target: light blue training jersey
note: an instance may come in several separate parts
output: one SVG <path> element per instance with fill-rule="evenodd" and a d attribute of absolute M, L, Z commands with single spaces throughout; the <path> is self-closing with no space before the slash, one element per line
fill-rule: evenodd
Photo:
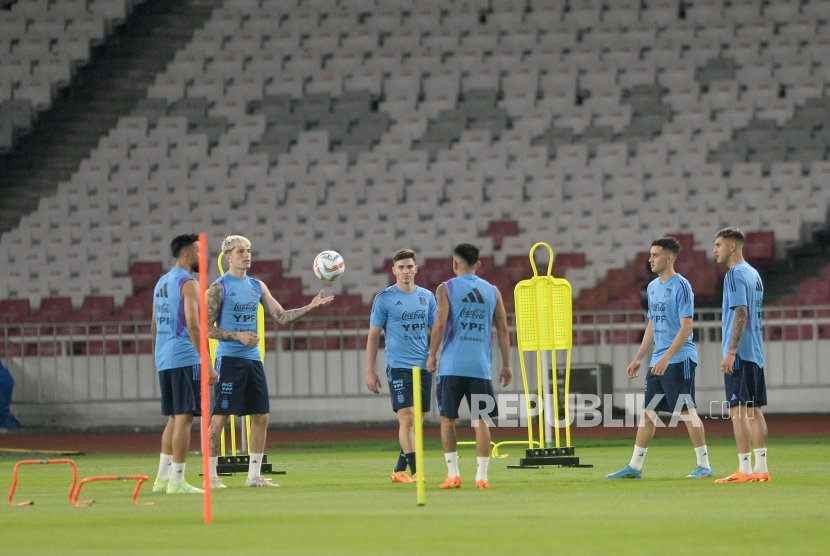
<path fill-rule="evenodd" d="M 498 296 L 496 287 L 473 274 L 463 274 L 444 283 L 447 288 L 450 308 L 439 366 L 438 375 L 462 376 L 492 380 L 492 329 L 493 315 L 497 304 Z"/>
<path fill-rule="evenodd" d="M 724 278 L 722 314 L 722 344 L 723 356 L 726 356 L 733 331 L 735 308 L 739 306 L 747 306 L 747 320 L 743 334 L 737 350 L 737 357 L 745 361 L 751 361 L 757 364 L 760 368 L 764 368 L 764 355 L 762 313 L 764 290 L 763 284 L 759 274 L 751 265 L 742 261 L 729 270 Z"/>
<path fill-rule="evenodd" d="M 160 279 L 154 289 L 154 302 L 156 325 L 155 361 L 158 371 L 182 367 L 188 367 L 200 364 L 200 357 L 193 344 L 187 329 L 183 299 L 181 293 L 182 286 L 188 281 L 194 279 L 184 268 L 175 267 Z"/>
<path fill-rule="evenodd" d="M 383 327 L 385 334 L 385 357 L 387 367 L 411 369 L 414 365 L 424 369 L 429 354 L 428 327 L 434 324 L 436 313 L 436 303 L 434 295 L 423 287 L 415 286 L 412 294 L 407 294 L 396 285 L 392 285 L 376 295 L 373 303 L 370 321 L 371 326 Z"/>
<path fill-rule="evenodd" d="M 654 335 L 655 348 L 649 366 L 651 367 L 663 356 L 674 341 L 681 327 L 680 318 L 692 318 L 694 313 L 694 296 L 689 282 L 678 273 L 662 283 L 658 277 L 648 285 L 648 318 L 652 320 Z M 680 363 L 689 358 L 697 364 L 697 349 L 690 335 L 678 351 L 670 360 L 669 364 Z"/>
<path fill-rule="evenodd" d="M 245 331 L 258 332 L 257 313 L 262 296 L 261 282 L 246 275 L 242 280 L 228 273 L 216 280 L 223 287 L 223 298 L 216 324 L 218 328 L 232 332 Z M 217 359 L 226 356 L 261 361 L 258 345 L 248 346 L 236 340 L 218 342 L 215 354 Z"/>

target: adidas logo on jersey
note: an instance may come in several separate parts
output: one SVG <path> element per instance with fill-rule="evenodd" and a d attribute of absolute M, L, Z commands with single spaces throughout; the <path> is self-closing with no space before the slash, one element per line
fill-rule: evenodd
<path fill-rule="evenodd" d="M 396 304 L 397 305 L 402 305 L 402 302 L 401 301 L 397 301 Z"/>
<path fill-rule="evenodd" d="M 236 296 L 235 292 L 232 292 L 229 296 L 229 297 L 233 297 Z"/>
<path fill-rule="evenodd" d="M 478 289 L 474 288 L 463 300 L 463 302 L 478 303 L 485 303 Z"/>

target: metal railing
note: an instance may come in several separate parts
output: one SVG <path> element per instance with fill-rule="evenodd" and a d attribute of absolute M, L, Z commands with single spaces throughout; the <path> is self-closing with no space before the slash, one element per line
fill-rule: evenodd
<path fill-rule="evenodd" d="M 16 381 L 12 404 L 39 406 L 109 402 L 152 402 L 160 399 L 149 322 L 111 322 L 74 324 L 0 324 L 0 354 Z M 365 347 L 369 326 L 368 317 L 306 318 L 284 328 L 267 330 L 264 366 L 272 400 L 323 400 L 374 397 L 365 386 Z M 830 388 L 830 306 L 771 308 L 764 311 L 767 386 L 771 389 L 801 389 Z M 643 311 L 574 313 L 573 366 L 601 363 L 612 365 L 615 393 L 641 391 L 643 385 L 625 380 L 625 369 L 639 347 L 646 321 Z M 721 354 L 721 310 L 704 309 L 696 311 L 693 332 L 699 355 L 697 391 L 722 389 L 722 376 L 712 369 L 719 369 Z M 505 392 L 518 392 L 523 389 L 519 376 Z M 518 354 L 514 348 L 512 359 L 513 369 L 519 374 Z M 383 369 L 382 348 L 375 368 Z M 531 388 L 535 387 L 535 376 L 530 376 Z M 501 364 L 496 353 L 493 365 Z"/>

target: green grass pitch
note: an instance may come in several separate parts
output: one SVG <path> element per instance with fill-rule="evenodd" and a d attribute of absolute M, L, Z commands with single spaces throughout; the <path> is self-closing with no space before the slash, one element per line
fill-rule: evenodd
<path fill-rule="evenodd" d="M 595 468 L 519 470 L 506 469 L 507 463 L 517 463 L 521 447 L 509 447 L 510 458 L 491 460 L 489 477 L 492 489 L 480 492 L 474 488 L 475 458 L 471 447 L 461 447 L 459 463 L 463 487 L 453 492 L 437 489 L 447 472 L 437 440 L 426 440 L 426 506 L 416 507 L 415 485 L 393 484 L 388 480 L 398 450 L 396 441 L 317 443 L 269 446 L 269 460 L 289 475 L 273 477 L 281 489 L 245 489 L 243 474 L 224 479 L 229 489 L 213 492 L 214 523 L 203 525 L 201 495 L 151 495 L 151 484 L 144 485 L 138 501 L 157 501 L 155 506 L 132 506 L 132 482 L 94 483 L 85 485 L 80 497 L 97 499 L 90 508 L 75 508 L 66 500 L 72 471 L 66 465 L 24 466 L 14 501 L 34 500 L 34 506 L 0 508 L 0 554 L 76 555 L 291 554 L 472 554 L 734 555 L 739 554 L 823 554 L 830 540 L 830 452 L 826 438 L 772 437 L 769 442 L 772 483 L 715 485 L 710 481 L 684 478 L 695 467 L 694 454 L 687 439 L 655 439 L 648 452 L 643 480 L 605 480 L 603 475 L 620 469 L 629 460 L 634 440 L 576 440 L 577 454 Z M 75 457 L 80 476 L 142 474 L 155 478 L 157 455 L 92 455 Z M 732 473 L 738 465 L 732 438 L 710 438 L 710 460 L 718 477 Z M 17 457 L 0 457 L 0 489 L 8 494 Z M 201 458 L 191 455 L 187 475 L 195 483 Z"/>

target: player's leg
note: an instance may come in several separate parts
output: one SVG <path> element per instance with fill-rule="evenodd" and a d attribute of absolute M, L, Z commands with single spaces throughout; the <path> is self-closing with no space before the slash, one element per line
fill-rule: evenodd
<path fill-rule="evenodd" d="M 168 494 L 180 493 L 203 493 L 202 489 L 189 484 L 185 478 L 186 459 L 190 444 L 191 436 L 191 430 L 193 418 L 193 412 L 189 412 L 184 414 L 174 415 L 174 422 L 172 443 L 173 447 L 173 460 L 171 468 L 171 475 L 167 491 Z"/>
<path fill-rule="evenodd" d="M 442 376 L 441 381 L 440 409 L 441 419 L 441 439 L 448 470 L 447 479 L 440 485 L 440 489 L 453 489 L 460 488 L 460 478 L 457 460 L 457 440 L 455 422 L 458 418 L 458 411 L 463 395 L 463 391 L 459 386 L 458 379 L 462 377 L 448 376 Z"/>
<path fill-rule="evenodd" d="M 432 374 L 427 372 L 421 372 L 421 397 L 422 403 L 421 407 L 422 411 L 420 417 L 423 424 L 426 413 L 431 410 L 432 386 Z M 414 392 L 413 394 L 413 414 L 411 434 L 412 445 L 412 451 L 405 454 L 406 459 L 412 473 L 413 482 L 418 478 L 418 471 L 416 467 L 415 440 L 414 419 L 415 419 L 414 410 Z"/>
<path fill-rule="evenodd" d="M 488 419 L 478 419 L 473 425 L 475 430 L 477 463 L 476 484 L 477 489 L 486 489 L 490 488 L 488 481 L 488 472 L 490 456 L 491 434 Z M 472 396 L 476 395 L 478 399 L 485 397 L 492 402 L 492 409 L 487 413 L 490 421 L 498 417 L 498 408 L 492 386 L 492 380 L 480 379 L 468 379 L 468 387 L 466 396 L 472 413 L 474 409 L 472 405 Z"/>
<path fill-rule="evenodd" d="M 152 489 L 154 493 L 160 493 L 165 492 L 170 478 L 173 455 L 172 441 L 173 435 L 173 428 L 174 417 L 170 415 L 166 424 L 162 435 L 160 456 L 158 472 Z"/>
<path fill-rule="evenodd" d="M 655 409 L 665 404 L 665 394 L 660 378 L 652 374 L 649 367 L 645 381 L 645 388 L 644 405 L 640 413 L 640 418 L 635 440 L 635 445 L 631 459 L 628 465 L 616 472 L 606 475 L 606 479 L 636 479 L 641 478 L 644 461 L 649 445 L 655 434 L 658 416 Z"/>
<path fill-rule="evenodd" d="M 249 441 L 249 464 L 248 477 L 244 485 L 254 487 L 273 487 L 280 486 L 261 476 L 261 467 L 265 450 L 270 409 L 268 390 L 263 367 L 260 361 L 245 361 L 249 367 L 248 378 L 245 388 L 244 403 L 242 414 L 251 415 L 251 431 Z"/>
<path fill-rule="evenodd" d="M 740 483 L 753 481 L 751 458 L 751 431 L 750 424 L 747 414 L 747 402 L 751 400 L 744 374 L 744 362 L 737 360 L 732 375 L 724 374 L 726 395 L 730 408 L 730 418 L 738 451 L 739 467 L 737 471 L 730 476 L 714 481 L 718 483 Z"/>
<path fill-rule="evenodd" d="M 411 370 L 401 369 L 394 369 L 387 367 L 387 375 L 392 406 L 397 416 L 399 423 L 399 440 L 401 448 L 391 479 L 393 483 L 412 483 L 411 475 L 405 470 L 411 459 L 413 463 L 411 467 L 414 474 L 414 458 L 415 446 L 414 431 L 414 411 L 413 406 L 414 402 L 412 390 L 412 375 Z"/>
<path fill-rule="evenodd" d="M 762 408 L 767 402 L 764 372 L 763 368 L 758 367 L 755 363 L 746 363 L 746 379 L 749 384 L 750 393 L 753 404 L 747 407 L 750 426 L 750 432 L 755 458 L 755 465 L 753 469 L 753 475 L 755 482 L 769 482 L 770 478 L 767 465 L 767 438 L 768 432 Z"/>
<path fill-rule="evenodd" d="M 152 489 L 154 493 L 161 493 L 166 492 L 167 485 L 169 481 L 172 461 L 173 408 L 173 394 L 169 370 L 160 370 L 158 373 L 161 396 L 162 415 L 168 416 L 168 421 L 163 432 L 161 442 L 161 448 L 158 473 Z"/>
<path fill-rule="evenodd" d="M 686 478 L 704 478 L 713 476 L 713 471 L 709 462 L 703 423 L 696 411 L 694 387 L 696 363 L 689 358 L 684 361 L 671 366 L 673 373 L 673 386 L 668 388 L 674 388 L 676 392 L 667 397 L 667 401 L 674 400 L 673 411 L 678 414 L 685 424 L 696 455 L 696 468 Z"/>

